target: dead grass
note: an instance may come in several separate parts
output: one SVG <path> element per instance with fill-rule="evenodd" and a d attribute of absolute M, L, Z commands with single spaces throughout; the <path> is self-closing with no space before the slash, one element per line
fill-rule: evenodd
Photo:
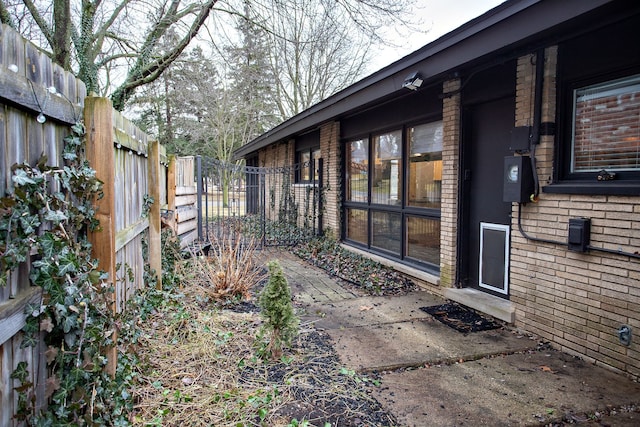
<path fill-rule="evenodd" d="M 240 231 L 231 231 L 211 240 L 212 244 L 207 256 L 197 256 L 193 253 L 191 264 L 193 271 L 191 284 L 199 287 L 201 292 L 218 301 L 238 298 L 251 299 L 251 289 L 266 277 L 266 272 L 256 261 L 255 253 L 257 249 L 257 243 L 255 239 L 243 237 Z"/>
<path fill-rule="evenodd" d="M 244 313 L 217 309 L 198 277 L 197 284 L 185 282 L 181 290 L 183 294 L 173 295 L 140 326 L 142 335 L 138 352 L 142 363 L 137 374 L 137 386 L 132 392 L 136 404 L 132 419 L 133 425 L 146 426 L 292 426 L 296 425 L 317 426 L 386 426 L 395 424 L 393 420 L 368 393 L 368 387 L 374 387 L 375 379 L 359 375 L 342 367 L 331 346 L 329 340 L 310 325 L 303 324 L 291 351 L 285 354 L 280 361 L 267 363 L 255 356 L 254 340 L 261 323 L 260 315 L 256 312 Z M 291 422 L 295 420 L 308 420 L 308 424 Z"/>

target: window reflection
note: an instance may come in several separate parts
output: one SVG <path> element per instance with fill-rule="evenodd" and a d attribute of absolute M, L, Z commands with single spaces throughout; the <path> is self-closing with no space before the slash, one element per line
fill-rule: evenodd
<path fill-rule="evenodd" d="M 372 226 L 373 230 L 372 237 L 372 246 L 400 255 L 401 247 L 401 215 L 398 213 L 382 212 L 374 211 L 372 215 Z"/>
<path fill-rule="evenodd" d="M 367 212 L 366 210 L 354 209 L 348 209 L 346 217 L 346 231 L 347 238 L 364 244 L 368 244 L 367 233 L 368 227 Z"/>
<path fill-rule="evenodd" d="M 374 165 L 372 187 L 372 198 L 371 202 L 376 204 L 399 205 L 402 199 L 402 189 L 401 185 L 402 169 L 402 132 L 400 130 L 385 134 L 374 137 Z"/>
<path fill-rule="evenodd" d="M 406 237 L 407 241 L 407 256 L 430 264 L 439 265 L 440 261 L 440 220 L 419 217 L 408 216 L 407 221 Z"/>
<path fill-rule="evenodd" d="M 367 138 L 350 142 L 346 151 L 347 178 L 346 200 L 358 202 L 367 202 L 368 186 L 368 164 L 369 142 Z"/>
<path fill-rule="evenodd" d="M 408 197 L 408 205 L 417 207 L 440 208 L 441 204 L 442 158 L 442 121 L 408 128 L 409 148 L 410 153 L 409 162 Z"/>

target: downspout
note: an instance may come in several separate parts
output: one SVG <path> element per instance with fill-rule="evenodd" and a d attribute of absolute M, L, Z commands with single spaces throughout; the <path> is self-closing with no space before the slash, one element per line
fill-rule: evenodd
<path fill-rule="evenodd" d="M 530 156 L 534 182 L 534 192 L 531 201 L 536 202 L 538 198 L 540 189 L 539 184 L 539 179 L 536 166 L 536 160 L 535 151 L 536 147 L 540 142 L 542 115 L 543 89 L 544 81 L 544 74 L 545 52 L 544 48 L 540 48 L 536 54 L 535 84 L 534 101 L 534 113 L 532 134 L 530 140 Z"/>
<path fill-rule="evenodd" d="M 540 48 L 536 53 L 535 74 L 534 103 L 534 111 L 533 124 L 530 136 L 529 143 L 530 158 L 534 184 L 534 191 L 531 197 L 531 202 L 537 202 L 539 193 L 539 179 L 536 167 L 535 151 L 536 147 L 540 142 L 540 133 L 542 113 L 542 103 L 544 76 L 544 48 Z M 543 239 L 528 235 L 523 228 L 521 219 L 522 215 L 522 203 L 518 203 L 518 227 L 522 236 L 531 241 L 561 245 L 565 245 L 567 243 L 548 239 Z"/>

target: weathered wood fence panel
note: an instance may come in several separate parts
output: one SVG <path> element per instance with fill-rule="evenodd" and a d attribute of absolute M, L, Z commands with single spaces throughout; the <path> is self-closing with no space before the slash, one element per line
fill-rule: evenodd
<path fill-rule="evenodd" d="M 52 63 L 36 47 L 22 39 L 16 32 L 5 26 L 0 26 L 0 166 L 2 171 L 0 177 L 0 196 L 13 189 L 11 168 L 13 164 L 27 162 L 33 166 L 43 154 L 47 156 L 49 166 L 61 165 L 62 140 L 69 132 L 69 125 L 75 123 L 80 114 L 86 93 L 84 84 L 58 66 Z M 17 269 L 9 274 L 8 285 L 0 288 L 0 426 L 11 426 L 16 424 L 12 418 L 17 406 L 17 394 L 13 392 L 17 384 L 10 376 L 20 362 L 27 362 L 30 373 L 29 381 L 34 382 L 36 393 L 36 409 L 45 406 L 44 389 L 47 373 L 47 369 L 43 345 L 21 349 L 23 337 L 21 330 L 25 323 L 25 306 L 30 303 L 39 303 L 42 297 L 40 288 L 31 286 L 29 278 L 30 263 L 26 262 Z"/>
<path fill-rule="evenodd" d="M 98 176 L 105 184 L 105 192 L 110 194 L 109 199 L 100 201 L 99 216 L 104 232 L 94 233 L 92 242 L 102 268 L 110 272 L 115 280 L 114 310 L 120 310 L 133 292 L 144 285 L 143 239 L 149 239 L 149 262 L 160 278 L 160 207 L 167 204 L 167 160 L 165 150 L 112 108 L 107 99 L 87 97 L 85 86 L 70 73 L 53 63 L 34 46 L 8 27 L 0 25 L 0 196 L 13 190 L 11 165 L 27 162 L 33 166 L 43 153 L 51 166 L 62 166 L 63 138 L 70 133 L 69 126 L 84 118 L 88 132 L 87 155 Z M 47 374 L 47 367 L 42 346 L 22 349 L 22 328 L 25 323 L 25 308 L 27 304 L 40 301 L 42 297 L 40 288 L 32 286 L 29 279 L 30 261 L 10 273 L 7 287 L 0 286 L 0 426 L 18 426 L 13 418 L 17 405 L 17 394 L 13 389 L 19 384 L 9 377 L 20 362 L 27 362 L 36 393 L 36 408 L 47 406 L 44 391 Z M 153 195 L 154 203 L 149 207 L 145 200 L 147 194 Z M 110 357 L 110 370 L 115 367 L 114 352 Z M 128 270 L 133 272 L 131 279 Z"/>
<path fill-rule="evenodd" d="M 198 238 L 197 223 L 198 210 L 197 203 L 197 188 L 195 178 L 195 156 L 174 158 L 170 165 L 170 175 L 175 176 L 175 185 L 171 199 L 167 200 L 173 213 L 173 226 L 176 233 L 180 239 L 180 246 L 183 248 L 194 242 Z"/>

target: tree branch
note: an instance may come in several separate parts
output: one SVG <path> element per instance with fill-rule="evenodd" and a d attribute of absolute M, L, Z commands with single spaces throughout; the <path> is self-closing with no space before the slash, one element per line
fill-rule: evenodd
<path fill-rule="evenodd" d="M 27 8 L 46 39 L 50 46 L 54 46 L 55 41 L 52 29 L 40 14 L 35 5 L 31 0 L 23 0 L 23 2 Z"/>
<path fill-rule="evenodd" d="M 16 28 L 13 20 L 10 13 L 6 7 L 4 3 L 4 1 L 0 0 L 0 22 L 9 26 L 14 29 Z"/>
<path fill-rule="evenodd" d="M 151 63 L 145 64 L 146 60 L 145 55 L 141 55 L 130 73 L 123 84 L 114 92 L 111 98 L 114 106 L 118 110 L 122 110 L 127 102 L 133 95 L 136 88 L 157 78 L 184 50 L 195 36 L 208 17 L 217 0 L 208 0 L 201 8 L 199 13 L 186 34 L 174 48 L 169 51 L 164 55 Z M 159 24 L 158 31 L 153 31 L 149 36 L 145 44 L 150 43 L 154 45 L 158 39 L 153 38 L 167 29 Z M 150 48 L 153 46 L 146 46 L 142 49 Z M 163 23 L 169 25 L 170 20 Z"/>

